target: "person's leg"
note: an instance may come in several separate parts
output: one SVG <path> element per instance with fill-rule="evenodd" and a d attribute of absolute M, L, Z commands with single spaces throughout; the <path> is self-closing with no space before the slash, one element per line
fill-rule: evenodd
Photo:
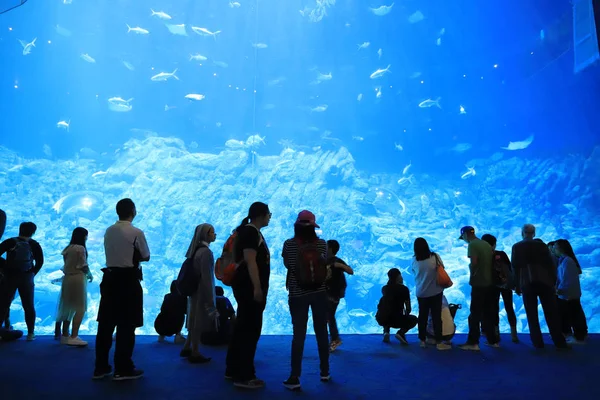
<path fill-rule="evenodd" d="M 70 332 L 70 326 L 71 322 L 67 320 L 66 320 L 62 322 L 62 336 L 67 337 L 71 336 L 70 335 L 69 330 Z"/>
<path fill-rule="evenodd" d="M 328 298 L 328 323 L 331 343 L 340 339 L 339 334 L 336 318 L 336 313 L 339 303 L 339 299 Z"/>
<path fill-rule="evenodd" d="M 497 344 L 499 341 L 499 328 L 498 324 L 499 318 L 498 312 L 499 308 L 499 291 L 494 287 L 484 288 L 484 311 L 482 315 L 482 324 L 484 328 L 487 341 L 488 344 Z"/>
<path fill-rule="evenodd" d="M 544 286 L 540 285 L 538 290 L 540 301 L 551 337 L 556 347 L 561 348 L 567 347 L 566 340 L 561 329 L 561 322 L 558 309 L 554 287 Z"/>
<path fill-rule="evenodd" d="M 526 312 L 530 334 L 530 337 L 533 345 L 538 348 L 544 347 L 543 338 L 539 322 L 538 309 L 538 293 L 536 289 L 532 284 L 523 288 L 522 296 L 523 300 L 523 304 Z"/>
<path fill-rule="evenodd" d="M 413 315 L 405 315 L 403 319 L 403 325 L 400 332 L 403 334 L 407 333 L 409 331 L 415 327 L 418 323 L 418 317 Z"/>
<path fill-rule="evenodd" d="M 265 309 L 266 303 L 258 303 L 252 300 L 251 307 L 251 323 L 249 326 L 249 331 L 247 331 L 248 339 L 245 349 L 246 354 L 245 359 L 246 361 L 242 364 L 248 366 L 247 375 L 250 379 L 256 379 L 255 358 L 258 342 L 260 338 L 262 330 L 264 309 Z"/>
<path fill-rule="evenodd" d="M 500 319 L 499 317 L 500 307 L 499 303 L 501 294 L 501 289 L 497 287 L 493 286 L 493 287 L 489 289 L 489 301 L 491 302 L 488 306 L 489 314 L 490 312 L 491 324 L 493 325 L 495 334 L 499 336 L 499 331 Z"/>
<path fill-rule="evenodd" d="M 419 312 L 418 319 L 418 337 L 421 342 L 425 342 L 426 338 L 427 326 L 430 308 L 429 310 L 429 304 L 425 298 L 418 297 Z"/>
<path fill-rule="evenodd" d="M 574 332 L 574 336 L 576 340 L 581 341 L 585 340 L 588 335 L 588 328 L 585 314 L 583 309 L 581 305 L 580 299 L 569 300 L 569 313 L 571 317 L 571 323 L 573 327 Z"/>
<path fill-rule="evenodd" d="M 516 314 L 514 310 L 513 297 L 513 291 L 509 289 L 501 289 L 501 294 L 511 331 L 511 338 L 513 342 L 518 343 L 517 328 L 517 321 Z"/>
<path fill-rule="evenodd" d="M 572 336 L 572 329 L 571 322 L 569 316 L 568 301 L 561 299 L 557 297 L 556 299 L 558 312 L 561 324 L 561 331 L 565 337 Z"/>
<path fill-rule="evenodd" d="M 134 371 L 135 366 L 132 360 L 132 357 L 135 345 L 135 328 L 133 325 L 125 324 L 118 324 L 116 333 L 115 350 L 114 358 L 115 368 L 115 375 L 126 375 L 130 374 Z"/>
<path fill-rule="evenodd" d="M 234 289 L 234 293 L 237 303 L 237 320 L 232 332 L 232 336 L 230 341 L 226 358 L 226 377 L 230 377 L 235 381 L 241 381 L 240 370 L 240 359 L 242 350 L 245 342 L 248 329 L 250 325 L 252 317 L 248 303 L 254 299 L 243 296 Z M 188 340 L 190 336 L 190 332 L 188 332 Z"/>
<path fill-rule="evenodd" d="M 72 328 L 71 337 L 74 338 L 78 337 L 79 331 L 83 318 L 85 314 L 83 310 L 77 310 L 73 318 Z M 67 332 L 68 334 L 68 329 Z"/>
<path fill-rule="evenodd" d="M 308 318 L 309 303 L 305 296 L 294 297 L 290 297 L 289 301 L 289 305 L 293 328 L 293 335 L 291 351 L 291 376 L 300 378 L 301 374 L 302 361 L 306 335 Z"/>
<path fill-rule="evenodd" d="M 95 353 L 96 357 L 95 362 L 95 366 L 96 372 L 108 372 L 111 368 L 109 361 L 109 353 L 112 346 L 112 337 L 116 324 L 105 322 L 99 322 L 97 330 L 95 348 Z"/>
<path fill-rule="evenodd" d="M 327 294 L 324 292 L 308 295 L 311 297 L 310 304 L 312 310 L 313 326 L 317 342 L 320 364 L 320 372 L 321 376 L 329 376 L 329 347 L 327 330 L 328 306 L 328 301 Z"/>
<path fill-rule="evenodd" d="M 430 304 L 431 313 L 435 339 L 437 344 L 442 343 L 442 321 L 441 317 L 442 309 L 442 299 L 443 293 L 438 294 L 427 299 Z"/>
<path fill-rule="evenodd" d="M 467 344 L 474 345 L 479 344 L 480 334 L 480 324 L 482 319 L 484 302 L 484 291 L 480 288 L 472 287 L 471 292 L 470 314 L 468 318 L 469 333 L 468 334 Z"/>
<path fill-rule="evenodd" d="M 33 338 L 34 334 L 36 314 L 34 304 L 34 273 L 24 273 L 19 277 L 18 290 L 25 316 L 25 320 L 28 332 L 28 338 Z"/>

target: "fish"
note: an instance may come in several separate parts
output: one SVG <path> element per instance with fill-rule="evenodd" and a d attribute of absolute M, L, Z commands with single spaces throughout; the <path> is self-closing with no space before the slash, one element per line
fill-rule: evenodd
<path fill-rule="evenodd" d="M 464 106 L 460 105 L 459 112 L 461 114 L 466 114 L 466 110 L 465 110 Z"/>
<path fill-rule="evenodd" d="M 390 13 L 395 3 L 393 3 L 389 6 L 387 6 L 383 5 L 377 8 L 371 8 L 370 6 L 369 10 L 375 15 L 378 16 L 382 16 L 386 15 Z"/>
<path fill-rule="evenodd" d="M 412 162 L 409 163 L 409 164 L 404 167 L 402 174 L 405 175 L 406 175 L 410 168 L 411 168 L 412 164 Z"/>
<path fill-rule="evenodd" d="M 169 31 L 173 34 L 183 36 L 188 36 L 188 35 L 185 28 L 185 24 L 177 24 L 179 25 L 171 24 L 165 24 L 165 25 Z"/>
<path fill-rule="evenodd" d="M 72 4 L 72 0 L 63 0 L 63 4 L 68 5 Z"/>
<path fill-rule="evenodd" d="M 122 61 L 123 65 L 128 69 L 131 71 L 134 71 L 135 69 L 133 65 L 127 61 Z"/>
<path fill-rule="evenodd" d="M 93 172 L 92 177 L 96 177 L 104 175 L 108 174 L 107 173 L 107 171 L 98 171 L 94 173 Z"/>
<path fill-rule="evenodd" d="M 159 11 L 157 12 L 152 9 L 151 10 L 151 16 L 155 16 L 163 20 L 171 20 L 172 18 L 171 16 L 161 11 Z"/>
<path fill-rule="evenodd" d="M 133 32 L 137 34 L 149 34 L 150 32 L 144 28 L 138 27 L 131 28 L 127 23 L 126 25 L 128 29 L 128 33 L 131 32 Z"/>
<path fill-rule="evenodd" d="M 108 99 L 109 107 L 110 110 L 117 112 L 128 112 L 132 110 L 132 104 L 128 104 L 135 99 L 131 98 L 126 100 L 120 97 L 113 97 Z"/>
<path fill-rule="evenodd" d="M 415 79 L 421 76 L 423 74 L 420 72 L 413 72 L 415 73 L 411 74 L 409 78 L 411 79 Z"/>
<path fill-rule="evenodd" d="M 475 171 L 474 167 L 468 167 L 467 165 L 467 171 L 461 175 L 461 179 L 466 179 L 471 176 L 475 176 L 476 175 L 476 171 Z"/>
<path fill-rule="evenodd" d="M 60 26 L 61 25 L 56 25 L 55 27 L 55 31 L 62 36 L 66 37 L 70 37 L 72 35 L 71 31 L 70 31 L 65 28 Z"/>
<path fill-rule="evenodd" d="M 425 100 L 420 103 L 419 103 L 418 107 L 423 108 L 429 108 L 433 106 L 435 106 L 441 109 L 441 107 L 440 103 L 441 97 L 439 97 L 435 100 L 429 99 Z"/>
<path fill-rule="evenodd" d="M 187 98 L 191 100 L 194 100 L 199 101 L 204 99 L 205 97 L 204 95 L 200 94 L 195 94 L 191 93 L 193 94 L 188 94 L 183 97 Z"/>
<path fill-rule="evenodd" d="M 216 40 L 217 33 L 218 34 L 222 32 L 220 30 L 213 32 L 212 32 L 207 29 L 202 27 L 198 27 L 192 26 L 192 30 L 199 35 L 204 36 L 206 37 L 211 36 Z"/>
<path fill-rule="evenodd" d="M 501 149 L 514 151 L 515 150 L 521 150 L 527 148 L 532 143 L 534 139 L 534 135 L 530 135 L 528 138 L 522 141 L 513 142 L 509 142 L 508 146 L 506 147 L 500 147 L 503 148 Z"/>
<path fill-rule="evenodd" d="M 376 94 L 376 98 L 378 98 L 378 99 L 382 97 L 382 93 L 381 88 L 380 86 L 375 88 Z"/>
<path fill-rule="evenodd" d="M 411 175 L 407 177 L 403 177 L 398 180 L 397 183 L 400 185 L 404 185 L 406 183 L 412 183 L 412 177 L 415 176 L 411 174 Z"/>
<path fill-rule="evenodd" d="M 406 206 L 404 202 L 402 200 L 398 199 L 398 202 L 402 209 L 401 215 L 402 213 L 403 215 L 406 211 Z"/>
<path fill-rule="evenodd" d="M 449 150 L 460 153 L 464 152 L 472 148 L 472 145 L 469 143 L 459 143 Z"/>
<path fill-rule="evenodd" d="M 165 105 L 164 109 L 165 111 L 169 111 L 169 110 L 177 108 L 176 106 L 171 106 Z"/>
<path fill-rule="evenodd" d="M 324 104 L 326 105 L 320 105 L 311 109 L 311 112 L 323 112 L 327 110 L 328 109 L 328 105 Z"/>
<path fill-rule="evenodd" d="M 381 48 L 379 48 L 377 52 L 379 59 L 381 59 L 383 52 Z"/>
<path fill-rule="evenodd" d="M 352 136 L 352 139 L 358 141 L 364 141 L 364 138 L 360 136 Z"/>
<path fill-rule="evenodd" d="M 223 68 L 228 68 L 228 64 L 222 61 L 213 61 L 213 64 L 216 66 Z"/>
<path fill-rule="evenodd" d="M 370 42 L 363 42 L 363 43 L 358 45 L 358 50 L 365 49 L 369 47 L 370 46 Z"/>
<path fill-rule="evenodd" d="M 399 144 L 395 143 L 394 143 L 396 150 L 403 151 L 403 146 Z"/>
<path fill-rule="evenodd" d="M 178 69 L 177 68 L 171 73 L 162 72 L 152 77 L 151 78 L 152 81 L 166 81 L 171 78 L 176 78 L 174 79 L 179 80 L 179 78 L 175 75 Z"/>
<path fill-rule="evenodd" d="M 363 97 L 363 95 L 361 92 L 357 97 L 357 101 L 361 101 Z"/>
<path fill-rule="evenodd" d="M 198 53 L 194 55 L 190 55 L 190 61 L 194 60 L 197 61 L 206 61 L 207 59 L 208 58 Z"/>
<path fill-rule="evenodd" d="M 237 2 L 229 2 L 229 7 L 232 8 L 238 8 L 242 5 L 240 3 L 236 1 Z"/>
<path fill-rule="evenodd" d="M 378 69 L 375 71 L 370 75 L 370 79 L 375 79 L 379 78 L 388 72 L 392 72 L 390 70 L 391 64 L 390 64 L 384 69 Z"/>
<path fill-rule="evenodd" d="M 80 58 L 89 63 L 96 63 L 96 60 L 90 56 L 86 53 L 87 54 L 82 54 L 81 53 Z"/>
<path fill-rule="evenodd" d="M 311 84 L 319 84 L 325 81 L 328 81 L 332 79 L 332 74 L 330 71 L 328 74 L 324 74 L 319 72 L 318 73 L 317 77 L 315 81 L 311 82 Z"/>
<path fill-rule="evenodd" d="M 67 132 L 69 132 L 70 124 L 70 119 L 68 122 L 63 120 L 57 123 L 57 128 L 59 128 L 67 130 Z"/>
<path fill-rule="evenodd" d="M 421 11 L 416 11 L 416 12 L 409 16 L 408 21 L 411 23 L 416 23 L 421 21 L 425 18 Z"/>
<path fill-rule="evenodd" d="M 35 45 L 37 38 L 38 37 L 34 38 L 32 42 L 28 43 L 22 40 L 19 40 L 19 41 L 23 48 L 23 52 L 22 53 L 23 55 L 27 55 L 30 54 L 33 47 L 37 47 Z"/>
<path fill-rule="evenodd" d="M 268 47 L 268 45 L 264 43 L 254 43 L 251 45 L 255 48 L 260 49 L 264 49 Z"/>
<path fill-rule="evenodd" d="M 369 313 L 361 309 L 353 309 L 349 311 L 348 314 L 349 315 L 353 317 L 362 317 L 371 316 L 372 314 L 373 313 Z"/>
<path fill-rule="evenodd" d="M 439 38 L 437 38 L 436 43 L 437 46 L 441 46 L 442 41 L 441 37 Z"/>
<path fill-rule="evenodd" d="M 384 245 L 389 246 L 391 247 L 400 245 L 401 243 L 394 238 L 390 236 L 382 236 L 378 238 L 377 241 L 378 242 Z"/>

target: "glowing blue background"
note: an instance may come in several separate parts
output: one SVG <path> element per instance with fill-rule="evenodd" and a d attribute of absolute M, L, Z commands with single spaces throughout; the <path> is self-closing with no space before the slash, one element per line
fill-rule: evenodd
<path fill-rule="evenodd" d="M 182 261 L 196 224 L 213 222 L 219 237 L 213 248 L 217 257 L 228 233 L 241 221 L 252 201 L 267 201 L 274 215 L 270 226 L 263 231 L 272 253 L 271 289 L 263 332 L 269 334 L 292 333 L 280 255 L 283 241 L 292 234 L 295 214 L 304 207 L 315 211 L 325 237 L 341 241 L 340 256 L 356 269 L 337 315 L 342 334 L 379 332 L 373 317 L 389 267 L 409 267 L 414 237 L 423 236 L 443 258 L 456 285 L 445 293 L 450 301 L 469 305 L 466 247 L 456 239 L 460 226 L 467 224 L 498 236 L 498 247 L 509 252 L 524 222 L 534 223 L 545 242 L 562 237 L 571 240 L 584 269 L 582 299 L 591 331 L 598 332 L 598 266 L 600 155 L 597 136 L 599 79 L 597 69 L 573 77 L 570 5 L 565 1 L 417 1 L 396 1 L 390 14 L 376 17 L 368 10 L 393 1 L 339 1 L 329 7 L 319 22 L 308 17 L 316 1 L 239 0 L 241 7 L 232 9 L 226 0 L 161 2 L 77 0 L 66 6 L 62 0 L 34 1 L 0 17 L 0 109 L 2 116 L 0 147 L 0 205 L 8 214 L 6 238 L 16 234 L 20 221 L 33 220 L 38 226 L 36 238 L 44 248 L 47 262 L 36 280 L 37 333 L 52 333 L 58 288 L 49 281 L 60 275 L 61 252 L 78 224 L 89 229 L 89 260 L 96 281 L 89 285 L 89 311 L 81 333 L 94 333 L 103 258 L 103 230 L 115 221 L 114 203 L 124 196 L 133 198 L 139 211 L 135 224 L 146 232 L 153 259 L 144 265 L 145 325 L 141 333 L 153 333 L 154 318 Z M 186 23 L 188 37 L 171 35 L 161 20 L 150 16 L 150 8 L 171 14 L 174 24 Z M 135 98 L 128 114 L 108 110 L 108 97 Z M 534 134 L 535 140 L 526 150 L 506 151 L 500 148 Z M 179 81 L 152 82 L 150 76 L 178 68 Z M 195 34 L 191 25 L 222 31 L 215 40 Z M 15 327 L 24 328 L 19 299 L 14 300 L 12 315 Z M 521 300 L 514 296 L 520 331 L 527 328 Z M 418 108 L 420 101 L 441 97 L 441 108 Z M 126 24 L 148 28 L 150 35 L 127 34 Z M 32 53 L 24 56 L 18 38 L 28 42 L 37 37 Z M 390 64 L 392 72 L 374 81 L 368 75 Z M 458 330 L 466 331 L 467 309 L 457 314 Z M 318 73 L 332 73 L 333 80 L 311 85 Z M 205 99 L 195 103 L 184 98 L 187 93 L 205 94 Z M 426 19 L 410 24 L 408 17 L 419 9 Z M 209 58 L 201 64 L 188 59 L 198 52 Z M 69 132 L 56 127 L 59 120 L 71 120 Z M 476 175 L 461 179 L 468 166 L 476 169 Z M 406 281 L 414 297 L 413 277 L 405 272 Z M 309 111 L 322 103 L 329 106 L 323 113 Z M 80 54 L 88 53 L 97 63 L 85 63 Z M 57 25 L 71 32 L 69 37 L 58 33 Z M 269 47 L 257 50 L 252 43 L 266 43 Z M 502 331 L 509 329 L 502 310 Z M 127 70 L 122 62 L 129 61 L 136 70 Z M 411 176 L 411 180 L 400 186 L 398 179 Z M 226 62 L 227 68 L 215 66 L 212 61 Z M 368 48 L 357 50 L 362 42 L 371 42 Z"/>

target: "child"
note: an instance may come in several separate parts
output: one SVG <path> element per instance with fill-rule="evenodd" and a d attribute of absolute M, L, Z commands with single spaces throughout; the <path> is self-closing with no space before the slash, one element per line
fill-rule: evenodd
<path fill-rule="evenodd" d="M 442 310 L 441 314 L 442 324 L 442 339 L 445 344 L 451 345 L 451 340 L 455 334 L 456 326 L 454 322 L 454 318 L 450 309 L 450 306 L 444 294 L 442 297 Z M 431 312 L 429 314 L 427 326 L 427 344 L 436 344 L 434 334 Z"/>
<path fill-rule="evenodd" d="M 185 316 L 187 312 L 187 298 L 179 293 L 176 286 L 176 281 L 172 281 L 170 289 L 170 293 L 164 296 L 164 298 L 161 310 L 156 319 L 154 326 L 156 331 L 159 335 L 158 342 L 164 342 L 166 336 L 171 336 L 175 335 L 174 342 L 177 344 L 182 344 L 187 340 L 181 333 L 185 320 Z"/>
<path fill-rule="evenodd" d="M 218 319 L 218 323 L 213 331 L 203 332 L 201 336 L 201 342 L 205 345 L 211 345 L 215 346 L 228 344 L 232 334 L 236 317 L 234 308 L 228 298 L 224 296 L 224 291 L 222 287 L 216 285 L 215 290 L 217 311 L 219 315 Z"/>
<path fill-rule="evenodd" d="M 326 283 L 326 288 L 329 300 L 328 315 L 328 323 L 331 340 L 330 341 L 330 352 L 334 351 L 343 343 L 340 338 L 335 315 L 341 298 L 345 298 L 345 292 L 347 285 L 344 273 L 354 274 L 353 270 L 341 259 L 336 256 L 340 248 L 339 243 L 335 240 L 329 240 L 327 243 L 327 257 L 331 272 L 331 276 Z"/>
<path fill-rule="evenodd" d="M 409 289 L 403 283 L 403 278 L 399 269 L 393 268 L 388 271 L 388 284 L 382 287 L 382 297 L 379 302 L 376 317 L 377 322 L 384 328 L 384 335 L 383 342 L 389 343 L 390 328 L 400 328 L 394 337 L 404 344 L 408 344 L 405 335 L 408 331 L 416 326 L 418 319 L 415 315 L 410 315 L 411 309 L 411 305 Z"/>

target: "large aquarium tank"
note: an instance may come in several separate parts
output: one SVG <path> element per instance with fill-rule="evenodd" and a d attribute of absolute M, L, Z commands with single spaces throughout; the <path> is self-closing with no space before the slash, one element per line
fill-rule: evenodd
<path fill-rule="evenodd" d="M 155 334 L 153 324 L 165 294 L 183 262 L 196 225 L 206 222 L 214 224 L 218 237 L 212 248 L 217 258 L 230 232 L 242 221 L 253 201 L 267 202 L 274 216 L 263 232 L 272 254 L 272 271 L 263 334 L 292 334 L 281 252 L 284 240 L 292 236 L 296 213 L 307 208 L 316 214 L 321 237 L 340 241 L 340 256 L 355 270 L 337 315 L 342 334 L 380 333 L 374 315 L 389 268 L 400 268 L 417 309 L 411 264 L 414 238 L 424 237 L 441 256 L 455 285 L 445 292 L 449 302 L 463 304 L 456 317 L 458 332 L 466 332 L 470 294 L 466 243 L 457 240 L 462 225 L 473 225 L 478 235 L 490 233 L 498 237 L 498 248 L 509 254 L 525 223 L 536 224 L 538 237 L 547 242 L 561 238 L 570 240 L 582 266 L 582 302 L 591 332 L 599 332 L 600 228 L 600 75 L 593 56 L 584 57 L 574 30 L 583 30 L 592 38 L 591 0 L 574 2 L 588 9 L 577 18 L 569 1 L 385 0 L 161 0 L 0 0 L 0 206 L 9 216 L 4 239 L 17 235 L 20 222 L 34 221 L 46 261 L 36 280 L 37 334 L 53 334 L 59 287 L 52 281 L 61 277 L 62 253 L 75 226 L 89 229 L 89 263 L 95 280 L 88 285 L 88 310 L 81 333 L 95 335 L 101 270 L 105 265 L 103 234 L 116 221 L 115 202 L 127 196 L 135 201 L 138 213 L 134 223 L 146 233 L 152 257 L 143 267 L 145 325 L 137 333 Z M 10 309 L 14 328 L 26 329 L 18 295 Z M 519 332 L 529 332 L 521 297 L 514 296 Z M 502 305 L 501 331 L 510 330 Z"/>

